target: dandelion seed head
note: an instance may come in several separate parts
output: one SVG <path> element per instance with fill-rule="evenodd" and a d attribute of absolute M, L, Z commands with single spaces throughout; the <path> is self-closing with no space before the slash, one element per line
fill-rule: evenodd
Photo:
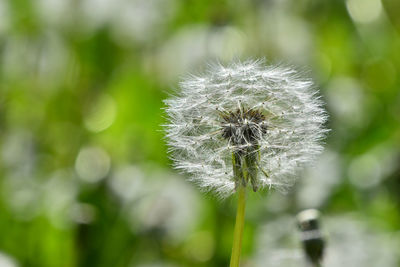
<path fill-rule="evenodd" d="M 275 188 L 285 192 L 294 182 L 299 170 L 305 165 L 310 163 L 323 149 L 321 142 L 326 132 L 324 126 L 327 116 L 320 99 L 310 79 L 306 79 L 293 69 L 280 66 L 266 66 L 264 61 L 251 61 L 235 62 L 225 66 L 220 64 L 210 65 L 205 75 L 196 76 L 192 75 L 184 79 L 180 84 L 180 91 L 178 95 L 165 100 L 169 123 L 165 125 L 169 148 L 176 168 L 189 174 L 190 180 L 197 184 L 205 191 L 213 191 L 223 198 L 235 192 L 234 164 L 242 166 L 249 162 L 256 162 L 251 166 L 247 166 L 249 173 L 257 177 L 257 181 L 252 181 L 254 192 L 259 188 Z"/>

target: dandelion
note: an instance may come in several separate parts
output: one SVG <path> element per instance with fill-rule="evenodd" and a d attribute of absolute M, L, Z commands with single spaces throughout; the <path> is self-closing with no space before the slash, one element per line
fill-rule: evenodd
<path fill-rule="evenodd" d="M 224 198 L 233 193 L 240 182 L 246 185 L 248 181 L 243 176 L 246 171 L 254 192 L 263 187 L 285 190 L 293 184 L 295 175 L 301 166 L 312 161 L 322 150 L 320 141 L 326 131 L 323 126 L 327 117 L 311 80 L 302 78 L 293 70 L 289 68 L 269 66 L 265 67 L 262 61 L 248 61 L 241 63 L 234 63 L 226 67 L 218 65 L 210 67 L 209 71 L 203 76 L 191 76 L 181 82 L 181 92 L 179 96 L 166 100 L 169 123 L 166 127 L 170 148 L 176 168 L 190 174 L 190 179 L 206 191 L 213 191 Z"/>
<path fill-rule="evenodd" d="M 284 192 L 292 185 L 300 168 L 314 159 L 322 150 L 321 141 L 326 131 L 323 126 L 326 120 L 326 114 L 311 80 L 302 78 L 294 69 L 277 66 L 265 66 L 264 61 L 236 62 L 226 66 L 218 65 L 211 65 L 206 73 L 200 76 L 190 76 L 180 83 L 181 91 L 178 95 L 165 101 L 169 122 L 166 126 L 167 136 L 171 154 L 176 168 L 189 174 L 191 180 L 205 191 L 211 191 L 224 198 L 238 191 L 239 198 L 234 240 L 241 240 L 241 232 L 243 228 L 246 189 L 249 184 L 254 192 L 262 188 L 275 188 Z M 233 254 L 240 254 L 240 247 L 234 245 Z"/>

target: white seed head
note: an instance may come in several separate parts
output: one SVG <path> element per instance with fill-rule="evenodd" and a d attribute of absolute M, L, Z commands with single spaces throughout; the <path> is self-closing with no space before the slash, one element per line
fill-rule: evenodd
<path fill-rule="evenodd" d="M 205 75 L 187 77 L 180 84 L 181 93 L 165 101 L 169 123 L 165 125 L 169 147 L 176 168 L 189 174 L 190 179 L 206 191 L 213 191 L 223 198 L 235 192 L 235 165 L 245 169 L 257 179 L 251 180 L 254 191 L 261 187 L 275 188 L 284 191 L 293 184 L 296 174 L 301 167 L 311 162 L 322 150 L 321 140 L 326 132 L 324 126 L 327 116 L 311 80 L 303 78 L 294 69 L 278 66 L 265 66 L 264 60 L 235 62 L 225 66 L 219 64 L 211 65 Z"/>

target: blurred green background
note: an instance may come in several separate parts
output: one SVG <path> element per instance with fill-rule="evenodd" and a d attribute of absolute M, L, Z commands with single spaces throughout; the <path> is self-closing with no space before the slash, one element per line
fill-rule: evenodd
<path fill-rule="evenodd" d="M 326 149 L 314 168 L 307 169 L 288 195 L 273 191 L 251 195 L 247 207 L 244 249 L 242 258 L 243 266 L 270 266 L 271 255 L 281 255 L 282 262 L 275 266 L 288 266 L 282 260 L 300 252 L 300 240 L 294 235 L 292 244 L 277 233 L 283 219 L 288 217 L 289 229 L 296 229 L 293 216 L 304 208 L 319 208 L 322 213 L 322 227 L 328 235 L 328 257 L 342 259 L 350 266 L 400 266 L 400 78 L 400 2 L 396 0 L 345 0 L 328 1 L 306 0 L 243 0 L 239 1 L 184 0 L 0 0 L 0 267 L 21 266 L 228 266 L 230 255 L 236 202 L 234 198 L 222 201 L 201 193 L 170 167 L 161 125 L 165 122 L 162 100 L 175 90 L 182 74 L 199 71 L 206 62 L 265 57 L 269 63 L 282 63 L 296 66 L 314 78 L 326 103 L 330 118 L 328 127 L 332 129 L 326 141 Z M 341 236 L 348 237 L 337 243 L 329 241 Z M 339 225 L 330 230 L 330 223 Z M 335 236 L 337 227 L 343 231 Z"/>

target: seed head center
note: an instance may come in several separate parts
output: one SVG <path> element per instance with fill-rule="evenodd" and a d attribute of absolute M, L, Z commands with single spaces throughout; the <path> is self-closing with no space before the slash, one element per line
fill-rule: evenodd
<path fill-rule="evenodd" d="M 267 127 L 265 115 L 259 110 L 239 108 L 234 111 L 230 111 L 222 112 L 221 115 L 223 121 L 222 124 L 222 136 L 234 145 L 238 145 L 249 144 L 257 145 L 260 139 L 267 131 Z"/>

